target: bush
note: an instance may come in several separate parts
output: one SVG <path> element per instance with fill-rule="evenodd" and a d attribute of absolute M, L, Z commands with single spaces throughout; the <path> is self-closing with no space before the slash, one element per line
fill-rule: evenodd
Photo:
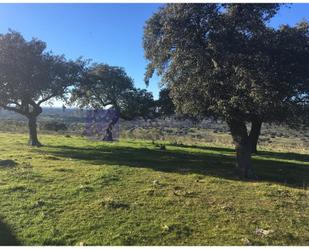
<path fill-rule="evenodd" d="M 62 131 L 66 131 L 68 128 L 65 123 L 55 122 L 57 121 L 54 121 L 50 122 L 44 123 L 42 128 L 45 130 L 52 131 L 57 131 L 55 132 Z"/>

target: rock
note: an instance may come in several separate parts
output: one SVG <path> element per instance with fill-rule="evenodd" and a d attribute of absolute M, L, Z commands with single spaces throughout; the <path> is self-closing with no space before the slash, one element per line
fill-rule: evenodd
<path fill-rule="evenodd" d="M 153 185 L 159 185 L 159 181 L 158 180 L 154 180 L 153 183 Z"/>
<path fill-rule="evenodd" d="M 252 244 L 248 238 L 242 238 L 241 240 L 244 245 L 247 246 L 251 246 Z"/>
<path fill-rule="evenodd" d="M 163 225 L 162 228 L 164 231 L 169 231 L 170 229 L 171 228 L 167 225 Z"/>
<path fill-rule="evenodd" d="M 269 229 L 270 230 L 265 229 L 261 229 L 257 228 L 255 233 L 258 235 L 265 237 L 269 235 L 274 232 L 273 230 Z"/>

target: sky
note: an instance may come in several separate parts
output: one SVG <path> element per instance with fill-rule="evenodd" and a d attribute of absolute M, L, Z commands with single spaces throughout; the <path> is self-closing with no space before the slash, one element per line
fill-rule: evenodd
<path fill-rule="evenodd" d="M 145 22 L 159 8 L 161 4 L 152 4 L 148 3 L 142 4 L 137 3 L 115 4 L 100 3 L 90 4 L 49 4 L 45 3 L 41 4 L 0 4 L 0 33 L 5 33 L 10 29 L 20 32 L 28 40 L 34 37 L 42 40 L 47 43 L 47 49 L 56 54 L 63 54 L 70 59 L 75 59 L 81 56 L 99 63 L 106 63 L 112 66 L 119 66 L 124 68 L 129 76 L 133 78 L 136 87 L 143 88 L 147 88 L 143 80 L 147 62 L 144 57 L 144 53 L 142 45 L 143 29 Z M 309 4 L 293 4 L 288 7 L 282 7 L 279 13 L 270 23 L 271 26 L 277 27 L 281 24 L 288 24 L 293 25 L 303 19 L 309 20 Z M 159 78 L 154 76 L 146 90 L 152 91 L 155 98 L 158 98 L 159 86 Z M 61 106 L 60 101 L 54 105 Z"/>

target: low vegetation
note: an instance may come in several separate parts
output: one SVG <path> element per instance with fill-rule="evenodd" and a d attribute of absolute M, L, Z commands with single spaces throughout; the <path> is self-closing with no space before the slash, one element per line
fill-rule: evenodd
<path fill-rule="evenodd" d="M 42 135 L 41 139 L 45 146 L 37 148 L 25 146 L 26 135 L 0 133 L 0 161 L 0 244 L 43 245 L 309 245 L 309 203 L 307 186 L 309 182 L 309 154 L 260 150 L 258 155 L 253 156 L 253 167 L 259 179 L 255 181 L 244 181 L 239 179 L 234 171 L 234 151 L 228 146 L 219 146 L 203 143 L 193 145 L 163 141 L 126 140 L 112 143 L 93 141 L 77 136 L 51 135 Z"/>

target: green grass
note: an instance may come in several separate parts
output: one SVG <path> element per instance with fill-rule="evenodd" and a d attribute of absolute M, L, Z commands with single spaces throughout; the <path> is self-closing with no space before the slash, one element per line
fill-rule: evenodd
<path fill-rule="evenodd" d="M 79 137 L 68 138 L 63 136 L 44 135 L 40 137 L 45 146 L 41 148 L 31 148 L 26 145 L 26 135 L 0 133 L 0 160 L 11 160 L 0 165 L 0 245 L 18 244 L 25 245 L 259 245 L 309 245 L 309 195 L 306 186 L 309 182 L 309 155 L 285 152 L 261 151 L 254 159 L 253 163 L 258 181 L 241 181 L 234 172 L 234 151 L 228 147 L 213 147 L 207 144 L 194 146 L 166 144 L 166 150 L 160 150 L 156 145 L 146 141 L 124 141 L 112 143 L 92 141 Z"/>

